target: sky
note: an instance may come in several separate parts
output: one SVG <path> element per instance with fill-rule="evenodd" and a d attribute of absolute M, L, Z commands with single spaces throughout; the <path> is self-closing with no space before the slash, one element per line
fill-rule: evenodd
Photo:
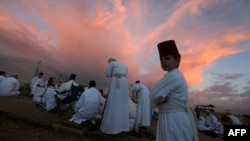
<path fill-rule="evenodd" d="M 183 73 L 187 81 L 189 89 L 189 105 L 205 105 L 212 104 L 216 106 L 215 110 L 223 112 L 231 108 L 236 114 L 250 114 L 250 35 L 250 0 L 244 0 L 127 0 L 15 0 L 0 0 L 0 54 L 38 59 L 66 74 L 74 73 L 77 74 L 77 80 L 80 84 L 92 80 L 96 80 L 98 88 L 107 88 L 109 84 L 109 79 L 105 75 L 105 70 L 108 64 L 108 58 L 112 57 L 128 66 L 128 76 L 129 84 L 133 84 L 137 80 L 139 80 L 151 89 L 167 72 L 163 71 L 160 66 L 157 43 L 167 40 L 175 40 L 177 46 L 182 56 L 181 64 L 179 68 Z"/>

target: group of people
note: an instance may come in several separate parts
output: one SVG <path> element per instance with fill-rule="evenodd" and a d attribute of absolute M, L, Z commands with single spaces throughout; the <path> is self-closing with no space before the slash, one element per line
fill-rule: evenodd
<path fill-rule="evenodd" d="M 70 121 L 80 124 L 89 126 L 100 129 L 101 132 L 108 134 L 118 134 L 122 132 L 128 132 L 132 130 L 138 131 L 138 130 L 150 127 L 151 111 L 157 108 L 159 113 L 157 126 L 156 141 L 198 141 L 198 132 L 196 115 L 191 108 L 187 106 L 188 100 L 188 87 L 185 78 L 180 70 L 178 69 L 181 61 L 181 56 L 174 40 L 169 40 L 157 44 L 161 68 L 167 72 L 162 79 L 158 81 L 154 87 L 150 90 L 138 80 L 129 88 L 127 74 L 128 76 L 128 70 L 127 66 L 113 58 L 108 58 L 108 65 L 105 72 L 106 76 L 110 78 L 110 82 L 106 98 L 103 100 L 101 92 L 96 89 L 96 82 L 92 80 L 89 83 L 88 89 L 82 92 L 75 104 L 75 114 L 70 119 Z M 31 88 L 34 89 L 31 94 L 35 93 L 35 87 L 39 87 L 43 84 L 39 80 L 43 74 L 39 74 L 38 78 L 34 78 L 31 84 Z M 59 91 L 68 90 L 72 82 L 66 82 L 56 89 Z M 96 125 L 96 116 L 101 112 L 101 121 L 98 127 Z M 129 93 L 133 93 L 131 97 L 129 97 Z M 102 110 L 100 112 L 100 106 L 103 106 Z"/>
<path fill-rule="evenodd" d="M 224 125 L 240 125 L 242 124 L 239 118 L 237 117 L 233 114 L 232 110 L 229 110 L 219 118 L 214 115 L 210 110 L 205 110 L 205 116 L 200 115 L 198 118 L 198 127 L 199 131 L 200 131 L 210 136 L 214 137 L 218 137 L 223 138 L 224 130 Z"/>
<path fill-rule="evenodd" d="M 152 90 L 148 92 L 145 86 L 140 83 L 140 81 L 136 81 L 136 85 L 132 86 L 131 91 L 136 94 L 137 99 L 132 99 L 137 103 L 136 110 L 136 120 L 134 129 L 136 130 L 140 127 L 150 126 L 150 109 L 158 108 L 159 110 L 156 138 L 157 141 L 184 141 L 198 141 L 198 134 L 197 121 L 195 113 L 191 108 L 187 106 L 188 100 L 188 89 L 186 81 L 183 75 L 178 68 L 181 60 L 181 56 L 178 50 L 174 40 L 169 40 L 157 44 L 158 48 L 160 59 L 162 69 L 167 72 L 163 78 L 154 86 Z M 101 131 L 107 134 L 117 134 L 121 132 L 126 132 L 130 131 L 129 124 L 129 109 L 128 82 L 127 78 L 128 68 L 123 64 L 113 58 L 108 59 L 109 64 L 106 70 L 106 76 L 111 78 L 106 104 L 103 113 L 102 122 L 100 128 Z"/>
<path fill-rule="evenodd" d="M 49 88 L 47 87 L 59 88 L 57 87 L 61 84 L 59 82 L 55 83 L 55 78 L 53 77 L 49 77 L 49 79 L 48 80 L 44 80 L 43 75 L 44 77 L 44 73 L 42 72 L 40 72 L 32 78 L 30 84 L 30 90 L 31 88 L 30 96 L 34 96 L 40 87 L 41 88 Z"/>
<path fill-rule="evenodd" d="M 12 96 L 19 95 L 20 93 L 19 89 L 20 85 L 18 79 L 18 74 L 14 73 L 7 77 L 5 71 L 0 71 L 0 96 Z"/>

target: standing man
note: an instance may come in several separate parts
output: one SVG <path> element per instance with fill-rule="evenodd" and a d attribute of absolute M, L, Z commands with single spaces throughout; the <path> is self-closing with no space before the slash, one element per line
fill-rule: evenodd
<path fill-rule="evenodd" d="M 137 108 L 136 112 L 137 114 L 136 118 L 136 122 L 135 129 L 137 133 L 139 130 L 138 128 L 140 127 L 145 128 L 150 126 L 150 115 L 151 117 L 150 112 L 151 114 L 150 105 L 150 92 L 148 88 L 138 80 L 137 80 L 133 86 L 132 89 L 132 93 L 136 95 L 137 99 L 135 100 L 137 104 Z"/>
<path fill-rule="evenodd" d="M 103 133 L 110 134 L 117 134 L 123 132 L 123 131 L 128 132 L 129 130 L 129 93 L 128 82 L 127 77 L 128 69 L 125 65 L 120 62 L 117 61 L 113 58 L 109 58 L 108 62 L 109 64 L 107 68 L 106 69 L 106 76 L 111 78 L 110 83 L 108 94 L 102 120 L 101 126 L 100 128 Z"/>
<path fill-rule="evenodd" d="M 178 68 L 181 60 L 181 56 L 178 51 L 177 47 L 174 40 L 168 40 L 170 41 L 165 41 L 158 44 L 158 48 L 160 57 L 161 66 L 163 70 L 167 72 L 162 79 L 158 81 L 154 87 L 151 92 L 150 98 L 151 102 L 151 107 L 154 108 L 159 107 L 159 113 L 157 126 L 157 130 L 156 141 L 198 141 L 198 137 L 197 133 L 198 133 L 197 125 L 196 116 L 190 107 L 187 106 L 188 100 L 188 87 L 185 78 L 181 72 Z"/>

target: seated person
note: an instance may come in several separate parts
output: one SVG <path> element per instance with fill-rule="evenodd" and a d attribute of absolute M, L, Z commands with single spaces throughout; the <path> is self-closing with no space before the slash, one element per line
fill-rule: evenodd
<path fill-rule="evenodd" d="M 199 131 L 204 131 L 206 129 L 205 122 L 205 118 L 204 117 L 200 115 L 198 118 L 198 127 Z"/>
<path fill-rule="evenodd" d="M 82 93 L 78 101 L 76 102 L 75 107 L 75 114 L 69 120 L 75 123 L 87 126 L 88 130 L 91 130 L 98 129 L 96 128 L 93 129 L 93 127 L 99 127 L 94 125 L 96 125 L 95 121 L 97 116 L 99 112 L 100 114 L 101 104 L 101 100 L 102 96 L 100 92 L 96 88 L 96 84 L 93 80 L 89 82 L 89 88 Z"/>
<path fill-rule="evenodd" d="M 220 122 L 217 122 L 214 130 L 209 131 L 205 131 L 205 134 L 210 135 L 208 136 L 223 138 L 224 136 L 224 125 L 230 125 L 232 124 L 232 120 L 227 116 L 229 115 L 222 115 L 220 119 Z"/>
<path fill-rule="evenodd" d="M 242 124 L 239 118 L 234 115 L 232 111 L 233 110 L 228 110 L 226 114 L 227 114 L 227 115 L 232 121 L 232 125 L 241 125 Z"/>
<path fill-rule="evenodd" d="M 72 84 L 75 86 L 79 86 L 79 84 L 75 82 L 76 76 L 75 74 L 71 74 L 69 79 L 70 80 L 66 82 L 61 84 L 59 88 L 57 90 L 57 94 L 58 98 L 62 100 L 63 99 L 67 96 L 67 93 L 70 89 Z"/>
<path fill-rule="evenodd" d="M 30 84 L 31 91 L 30 96 L 33 96 L 36 92 L 40 90 L 39 88 L 43 88 L 44 86 L 44 82 L 43 78 L 42 78 L 44 74 L 42 73 L 44 72 L 40 72 L 38 75 L 33 77 Z"/>
<path fill-rule="evenodd" d="M 217 122 L 216 127 L 214 131 L 216 133 L 218 137 L 223 138 L 224 134 L 224 126 L 222 122 Z"/>
<path fill-rule="evenodd" d="M 52 96 L 52 99 L 54 99 L 54 94 L 56 93 L 55 91 L 56 89 L 53 84 L 53 80 L 52 82 L 48 81 L 47 85 L 48 86 L 44 88 L 40 87 L 35 88 L 37 89 L 35 94 L 33 96 L 33 102 L 37 104 L 45 106 L 45 110 L 49 109 L 48 106 L 50 107 L 51 100 L 50 100 Z M 54 102 L 55 104 L 55 101 Z M 52 103 L 53 105 L 53 102 Z"/>
<path fill-rule="evenodd" d="M 45 88 L 51 87 L 55 87 L 54 80 L 56 79 L 52 77 L 50 77 L 49 80 L 45 81 Z"/>
<path fill-rule="evenodd" d="M 18 74 L 12 74 L 11 76 L 4 79 L 2 81 L 0 85 L 0 96 L 9 96 L 18 95 L 20 94 L 19 87 L 20 87 L 19 84 L 20 86 L 18 79 Z"/>
<path fill-rule="evenodd" d="M 203 130 L 210 130 L 210 131 L 215 129 L 216 127 L 217 121 L 218 121 L 216 116 L 209 111 L 211 110 L 206 110 L 205 113 L 206 115 L 205 120 L 205 124 L 206 128 Z"/>

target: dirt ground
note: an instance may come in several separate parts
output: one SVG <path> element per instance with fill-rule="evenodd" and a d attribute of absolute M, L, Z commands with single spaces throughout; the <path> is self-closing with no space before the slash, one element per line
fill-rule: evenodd
<path fill-rule="evenodd" d="M 113 135 L 106 135 L 95 132 L 81 136 L 81 135 L 74 134 L 61 131 L 57 131 L 53 128 L 49 126 L 44 126 L 25 120 L 16 118 L 12 116 L 8 115 L 8 113 L 2 113 L 1 111 L 0 118 L 0 137 L 1 141 L 54 141 L 128 141 L 126 140 L 134 141 L 143 140 L 142 138 L 136 137 L 130 137 L 125 134 Z M 213 138 L 205 135 L 201 133 L 199 133 L 199 140 L 202 141 L 222 141 L 221 139 L 217 138 Z M 147 140 L 149 139 L 144 139 Z"/>
<path fill-rule="evenodd" d="M 116 135 L 109 135 L 103 134 L 97 131 L 93 132 L 87 132 L 82 135 L 71 133 L 64 131 L 57 130 L 50 125 L 52 124 L 41 124 L 38 122 L 34 122 L 36 116 L 36 121 L 51 122 L 53 118 L 55 119 L 59 118 L 57 114 L 52 113 L 47 113 L 37 107 L 33 104 L 29 103 L 28 106 L 21 105 L 24 103 L 28 103 L 30 99 L 25 98 L 21 101 L 19 97 L 17 98 L 12 98 L 13 99 L 5 98 L 0 98 L 0 140 L 3 141 L 58 141 L 116 141 L 140 141 L 144 140 L 148 141 L 152 141 L 152 139 L 143 138 L 133 135 L 124 134 L 124 133 Z M 199 141 L 223 141 L 218 138 L 213 138 L 203 134 L 204 133 L 199 133 Z M 152 120 L 151 132 L 155 134 L 156 124 L 157 120 Z M 20 115 L 22 114 L 31 118 L 22 118 L 16 115 Z M 22 102 L 18 106 L 17 99 Z M 9 107 L 5 108 L 3 107 L 9 104 Z M 26 112 L 20 112 L 24 110 Z M 12 114 L 16 112 L 17 114 Z"/>

